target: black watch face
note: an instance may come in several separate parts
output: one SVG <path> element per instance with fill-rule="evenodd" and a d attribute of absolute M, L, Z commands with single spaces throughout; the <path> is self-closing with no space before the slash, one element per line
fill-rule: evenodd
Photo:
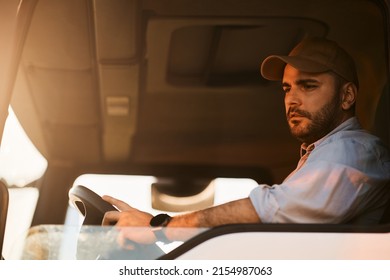
<path fill-rule="evenodd" d="M 159 214 L 151 219 L 150 224 L 152 227 L 165 226 L 169 221 L 171 217 L 169 215 L 165 214 Z"/>

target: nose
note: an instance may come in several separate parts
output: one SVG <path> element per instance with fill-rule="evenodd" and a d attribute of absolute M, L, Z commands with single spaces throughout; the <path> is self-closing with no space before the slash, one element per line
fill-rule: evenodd
<path fill-rule="evenodd" d="M 297 106 L 301 105 L 301 100 L 297 91 L 297 90 L 292 87 L 291 87 L 289 91 L 285 94 L 285 96 L 284 100 L 286 108 L 293 106 Z"/>

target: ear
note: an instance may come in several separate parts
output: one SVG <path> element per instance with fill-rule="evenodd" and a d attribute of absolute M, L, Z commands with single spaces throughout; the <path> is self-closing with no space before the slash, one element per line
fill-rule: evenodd
<path fill-rule="evenodd" d="M 355 84 L 351 82 L 347 82 L 349 83 L 344 84 L 342 88 L 342 103 L 341 103 L 343 111 L 344 110 L 349 110 L 355 104 L 357 96 L 357 88 Z"/>

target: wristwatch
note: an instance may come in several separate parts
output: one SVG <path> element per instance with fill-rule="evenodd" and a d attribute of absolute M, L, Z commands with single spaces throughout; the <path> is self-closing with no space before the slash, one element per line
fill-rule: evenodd
<path fill-rule="evenodd" d="M 169 223 L 171 221 L 172 217 L 167 214 L 161 214 L 154 216 L 150 221 L 150 225 L 152 228 L 152 230 L 157 240 L 162 242 L 165 243 L 170 243 L 170 241 L 166 236 L 164 232 L 164 227 L 166 227 Z"/>
<path fill-rule="evenodd" d="M 166 227 L 172 218 L 172 217 L 167 214 L 160 214 L 153 217 L 150 222 L 150 226 L 155 227 Z"/>

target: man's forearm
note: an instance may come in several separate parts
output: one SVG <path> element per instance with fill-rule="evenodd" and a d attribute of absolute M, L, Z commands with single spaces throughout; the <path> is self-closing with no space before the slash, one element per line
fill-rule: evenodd
<path fill-rule="evenodd" d="M 169 230 L 169 228 L 179 227 L 206 228 L 227 224 L 242 223 L 260 223 L 261 221 L 256 212 L 249 198 L 242 199 L 226 203 L 221 205 L 190 213 L 173 217 L 168 226 L 166 233 L 169 239 L 178 240 L 189 238 L 186 236 L 181 236 L 185 233 L 175 230 Z"/>

